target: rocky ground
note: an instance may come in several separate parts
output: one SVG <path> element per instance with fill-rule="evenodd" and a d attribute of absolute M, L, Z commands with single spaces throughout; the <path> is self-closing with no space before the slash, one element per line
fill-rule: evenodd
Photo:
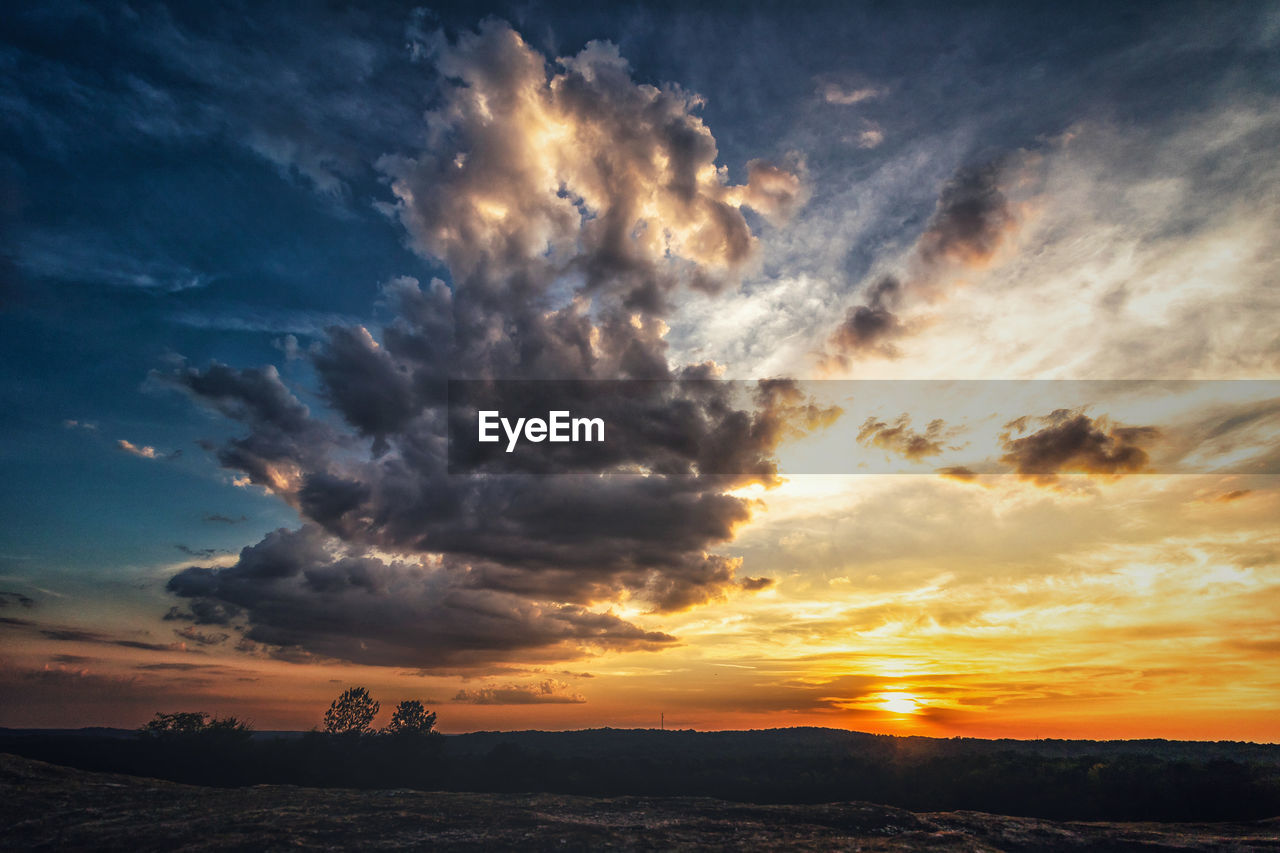
<path fill-rule="evenodd" d="M 126 776 L 81 771 L 0 754 L 0 848 L 60 850 L 333 850 L 358 849 L 685 850 L 935 850 L 939 851 L 1170 850 L 1280 851 L 1280 819 L 1251 823 L 1200 824 L 1072 823 L 964 812 L 918 813 L 864 803 L 812 805 L 749 805 L 702 798 L 595 798 L 541 794 L 472 794 L 397 790 L 369 791 L 268 786 L 233 789 L 205 788 Z"/>

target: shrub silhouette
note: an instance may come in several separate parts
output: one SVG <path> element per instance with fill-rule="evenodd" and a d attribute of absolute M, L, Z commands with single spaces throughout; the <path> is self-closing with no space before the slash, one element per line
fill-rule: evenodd
<path fill-rule="evenodd" d="M 203 712 L 157 713 L 154 718 L 141 727 L 135 748 L 124 759 L 126 763 L 122 769 L 128 772 L 159 776 L 189 783 L 224 785 L 241 784 L 252 764 L 253 754 L 253 733 L 250 726 L 234 717 L 217 718 Z"/>
<path fill-rule="evenodd" d="M 156 736 L 173 735 L 187 735 L 199 733 L 205 726 L 210 715 L 202 712 L 179 712 L 166 714 L 157 711 L 154 718 L 146 723 L 141 729 L 144 733 Z"/>
<path fill-rule="evenodd" d="M 142 734 L 168 739 L 175 738 L 193 738 L 243 741 L 251 737 L 252 727 L 234 717 L 217 718 L 203 712 L 179 712 L 166 714 L 157 712 L 154 718 L 146 723 L 141 729 Z"/>
<path fill-rule="evenodd" d="M 355 735 L 370 733 L 372 722 L 381 705 L 371 697 L 367 689 L 363 687 L 351 687 L 342 693 L 331 705 L 324 717 L 324 731 L 330 734 Z"/>
<path fill-rule="evenodd" d="M 436 720 L 436 713 L 427 711 L 420 700 L 404 700 L 398 704 L 389 723 L 383 732 L 395 736 L 427 735 L 431 734 Z"/>

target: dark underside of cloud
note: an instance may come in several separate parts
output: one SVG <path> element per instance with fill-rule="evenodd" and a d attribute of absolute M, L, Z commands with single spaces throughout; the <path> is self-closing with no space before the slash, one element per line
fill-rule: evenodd
<path fill-rule="evenodd" d="M 1021 418 L 1006 425 L 1001 441 L 1006 452 L 999 460 L 1012 466 L 1018 476 L 1044 484 L 1054 483 L 1059 473 L 1068 473 L 1115 476 L 1143 471 L 1148 467 L 1149 455 L 1145 447 L 1161 435 L 1156 427 L 1125 427 L 1112 424 L 1104 418 L 1093 419 L 1081 412 L 1058 410 L 1041 418 Z M 1042 424 L 1041 428 L 1024 435 L 1033 421 Z"/>
<path fill-rule="evenodd" d="M 733 282 L 756 245 L 742 207 L 771 219 L 784 216 L 804 199 L 804 185 L 791 171 L 758 160 L 748 164 L 746 185 L 732 185 L 716 166 L 716 141 L 696 113 L 699 98 L 674 86 L 637 85 L 614 46 L 596 42 L 552 67 L 505 24 L 490 21 L 476 32 L 432 41 L 431 60 L 450 84 L 427 118 L 426 149 L 378 161 L 397 199 L 383 207 L 402 223 L 415 250 L 447 265 L 452 283 L 396 278 L 384 290 L 394 318 L 380 330 L 334 326 L 310 357 L 325 401 L 342 421 L 312 414 L 272 368 L 186 367 L 153 377 L 243 425 L 243 434 L 214 447 L 219 462 L 286 501 L 305 518 L 303 528 L 273 532 L 226 568 L 190 567 L 171 578 L 168 588 L 191 606 L 170 616 L 203 625 L 244 625 L 247 642 L 362 663 L 434 668 L 570 658 L 610 649 L 655 648 L 675 640 L 612 615 L 609 605 L 635 599 L 657 612 L 681 610 L 770 585 L 767 578 L 736 578 L 737 559 L 715 553 L 750 516 L 750 504 L 731 489 L 777 478 L 771 454 L 782 436 L 833 416 L 806 403 L 788 382 L 761 382 L 745 402 L 713 382 L 714 364 L 670 365 L 663 319 L 681 288 L 715 293 Z M 606 417 L 620 427 L 598 457 L 567 467 L 552 453 L 526 457 L 531 470 L 580 476 L 449 475 L 446 434 L 447 379 L 692 380 L 647 386 Z M 573 401 L 540 400 L 546 410 Z"/>

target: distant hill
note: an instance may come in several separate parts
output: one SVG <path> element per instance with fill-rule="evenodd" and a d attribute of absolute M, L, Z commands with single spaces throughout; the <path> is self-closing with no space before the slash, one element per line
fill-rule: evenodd
<path fill-rule="evenodd" d="M 1280 744 L 1233 741 L 1185 741 L 1158 739 L 1107 740 L 942 738 L 886 735 L 819 727 L 796 727 L 759 730 L 708 731 L 640 729 L 603 728 L 567 731 L 483 731 L 443 736 L 445 754 L 460 757 L 485 755 L 503 743 L 564 756 L 599 757 L 652 757 L 664 755 L 727 754 L 762 757 L 828 757 L 832 755 L 902 759 L 1009 753 L 1067 758 L 1089 756 L 1110 757 L 1128 755 L 1197 762 L 1225 760 L 1280 767 Z M 0 739 L 42 737 L 136 738 L 138 730 L 102 727 L 71 729 L 20 729 L 0 727 Z M 254 740 L 300 739 L 308 732 L 288 730 L 254 730 Z"/>
<path fill-rule="evenodd" d="M 504 743 L 565 756 L 648 756 L 701 754 L 706 755 L 729 754 L 762 757 L 821 757 L 840 756 L 881 757 L 895 760 L 1006 753 L 1060 757 L 1140 755 L 1170 760 L 1207 761 L 1219 759 L 1280 766 L 1280 745 L 1227 741 L 1174 741 L 1158 739 L 1093 741 L 1049 739 L 1031 740 L 961 738 L 880 735 L 830 728 L 796 727 L 764 730 L 712 731 L 603 728 L 561 732 L 536 731 L 485 731 L 447 736 L 446 749 L 450 755 L 480 755 Z"/>
<path fill-rule="evenodd" d="M 564 732 L 483 732 L 431 737 L 329 736 L 314 732 L 238 732 L 153 736 L 113 729 L 59 730 L 0 730 L 0 751 L 67 766 L 227 787 L 264 784 L 514 793 L 529 792 L 595 796 L 708 797 L 756 804 L 809 804 L 870 801 L 919 812 L 970 810 L 1062 820 L 1240 820 L 1280 817 L 1280 745 L 1225 742 L 936 739 L 879 735 L 819 728 L 713 732 L 605 729 Z"/>
<path fill-rule="evenodd" d="M 40 737 L 132 739 L 137 738 L 139 734 L 139 729 L 126 729 L 110 727 L 85 727 L 73 729 L 57 728 L 10 728 L 0 727 L 0 738 Z M 253 730 L 252 738 L 259 740 L 284 739 L 289 740 L 303 737 L 307 732 L 288 730 Z"/>

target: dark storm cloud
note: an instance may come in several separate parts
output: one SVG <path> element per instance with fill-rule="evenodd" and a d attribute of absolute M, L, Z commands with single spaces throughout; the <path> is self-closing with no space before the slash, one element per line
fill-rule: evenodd
<path fill-rule="evenodd" d="M 445 474 L 442 437 L 434 428 L 435 414 L 426 410 L 411 430 L 394 438 L 397 452 L 358 464 L 347 464 L 342 475 L 327 471 L 333 447 L 322 442 L 295 444 L 277 435 L 315 435 L 299 415 L 286 429 L 279 426 L 280 418 L 255 415 L 251 406 L 228 406 L 251 422 L 266 423 L 270 429 L 234 441 L 218 455 L 289 501 L 330 532 L 352 541 L 391 550 L 449 554 L 449 567 L 464 571 L 496 589 L 583 603 L 610 597 L 610 591 L 623 587 L 646 593 L 660 610 L 678 609 L 723 595 L 732 585 L 734 561 L 704 552 L 709 545 L 730 540 L 734 527 L 748 519 L 748 502 L 716 490 L 754 477 L 769 480 L 775 475 L 766 455 L 792 421 L 823 416 L 827 410 L 808 408 L 788 387 L 775 384 L 762 388 L 755 398 L 763 407 L 752 415 L 727 408 L 718 419 L 692 420 L 684 454 L 649 452 L 653 462 L 666 458 L 681 465 L 671 477 L 461 478 Z M 691 473 L 696 464 L 755 472 L 750 476 L 700 477 Z M 629 452 L 625 459 L 644 461 L 644 453 Z M 315 558 L 315 553 L 302 553 L 298 560 Z M 707 433 L 700 441 L 695 426 Z"/>
<path fill-rule="evenodd" d="M 839 364 L 847 364 L 850 359 L 871 355 L 892 358 L 900 354 L 895 341 L 912 333 L 898 311 L 916 302 L 937 300 L 942 294 L 944 274 L 956 268 L 980 268 L 990 263 L 1010 232 L 1017 227 L 1017 219 L 999 184 L 1006 164 L 995 162 L 959 169 L 941 188 L 935 210 L 907 257 L 903 274 L 880 277 L 866 293 L 864 304 L 853 306 L 828 341 L 835 354 L 829 357 Z"/>
<path fill-rule="evenodd" d="M 312 525 L 296 531 L 278 530 L 256 545 L 244 549 L 237 564 L 225 569 L 190 567 L 169 580 L 168 589 L 179 596 L 216 600 L 242 607 L 252 615 L 252 626 L 244 636 L 251 642 L 287 648 L 295 647 L 317 655 L 376 665 L 410 666 L 424 669 L 479 664 L 512 657 L 570 658 L 605 649 L 657 648 L 675 641 L 670 635 L 645 631 L 613 615 L 573 605 L 541 603 L 487 586 L 464 570 L 456 571 L 426 559 L 394 560 L 365 556 Z"/>
<path fill-rule="evenodd" d="M 450 472 L 474 471 L 559 473 L 594 472 L 607 468 L 642 469 L 666 475 L 721 475 L 727 483 L 749 479 L 769 484 L 776 481 L 776 464 L 771 454 L 780 440 L 830 425 L 842 414 L 838 406 L 817 404 L 793 379 L 740 382 L 709 379 L 705 364 L 682 370 L 679 378 L 669 382 L 596 381 L 460 382 L 450 383 Z M 478 410 L 497 410 L 513 415 L 545 415 L 549 408 L 591 413 L 609 425 L 607 442 L 561 446 L 524 444 L 511 451 L 500 443 L 484 444 L 475 440 Z"/>
<path fill-rule="evenodd" d="M 277 432 L 287 435 L 300 435 L 310 427 L 309 411 L 283 384 L 274 366 L 270 365 L 260 368 L 236 369 L 215 363 L 203 371 L 187 368 L 171 375 L 158 373 L 152 375 L 159 380 L 173 382 L 188 390 L 192 395 L 216 408 L 227 417 L 244 421 L 259 430 Z"/>
<path fill-rule="evenodd" d="M 912 430 L 910 417 L 904 414 L 891 423 L 871 417 L 864 421 L 858 432 L 857 441 L 865 446 L 874 446 L 898 454 L 911 461 L 918 461 L 926 457 L 942 453 L 944 449 L 943 440 L 947 434 L 946 423 L 940 419 L 930 421 L 923 432 Z"/>
<path fill-rule="evenodd" d="M 1079 411 L 1057 410 L 1049 415 L 1034 419 L 1025 417 L 1009 423 L 1000 439 L 1006 452 L 1000 461 L 1011 465 L 1020 477 L 1043 483 L 1053 483 L 1059 473 L 1119 475 L 1141 471 L 1148 467 L 1149 457 L 1145 447 L 1161 435 L 1155 427 L 1125 427 L 1113 425 L 1105 418 L 1094 419 Z M 1015 433 L 1025 432 L 1033 421 L 1044 425 L 1028 435 L 1015 437 Z"/>
<path fill-rule="evenodd" d="M 219 461 L 226 467 L 243 471 L 255 485 L 282 490 L 296 485 L 299 466 L 317 464 L 327 452 L 341 445 L 341 439 L 326 425 L 311 419 L 309 410 L 283 384 L 275 367 L 237 369 L 216 363 L 203 370 L 187 367 L 171 373 L 152 371 L 151 382 L 176 387 L 228 417 L 246 424 L 251 429 L 246 436 L 228 442 L 218 450 Z"/>
<path fill-rule="evenodd" d="M 395 318 L 376 334 L 363 327 L 336 327 L 310 356 L 327 401 L 350 429 L 341 430 L 312 415 L 271 368 L 187 367 L 155 377 L 242 424 L 248 432 L 216 449 L 219 461 L 292 504 L 310 523 L 297 531 L 272 533 L 227 569 L 190 567 L 170 580 L 169 590 L 193 603 L 172 618 L 227 624 L 243 610 L 249 642 L 367 663 L 434 668 L 484 664 L 506 658 L 549 659 L 614 648 L 656 648 L 674 639 L 588 608 L 634 597 L 665 613 L 767 587 L 769 578 L 736 579 L 739 560 L 714 553 L 750 515 L 750 502 L 727 491 L 750 482 L 775 483 L 774 448 L 785 435 L 830 423 L 839 410 L 814 406 L 790 382 L 760 382 L 742 399 L 729 383 L 715 383 L 716 365 L 669 365 L 663 318 L 679 289 L 721 290 L 750 262 L 756 242 L 741 207 L 778 220 L 802 203 L 806 189 L 797 173 L 778 165 L 752 160 L 745 185 L 729 184 L 710 131 L 696 114 L 699 98 L 674 86 L 637 85 L 614 46 L 596 42 L 552 67 L 505 24 L 490 22 L 452 42 L 433 36 L 427 52 L 449 83 L 427 118 L 427 150 L 381 160 L 398 202 L 384 208 L 401 220 L 416 250 L 447 263 L 454 287 L 399 277 L 383 290 Z M 636 384 L 613 400 L 611 440 L 583 465 L 540 448 L 523 470 L 614 474 L 606 477 L 449 476 L 446 451 L 445 379 L 678 379 Z M 548 382 L 535 402 L 545 411 L 569 399 Z"/>
<path fill-rule="evenodd" d="M 361 326 L 355 329 L 335 327 L 329 330 L 326 346 L 314 357 L 314 364 L 324 382 L 332 405 L 342 412 L 348 423 L 365 435 L 375 438 L 375 452 L 385 452 L 387 435 L 400 431 L 413 416 L 417 408 L 411 376 Z"/>

